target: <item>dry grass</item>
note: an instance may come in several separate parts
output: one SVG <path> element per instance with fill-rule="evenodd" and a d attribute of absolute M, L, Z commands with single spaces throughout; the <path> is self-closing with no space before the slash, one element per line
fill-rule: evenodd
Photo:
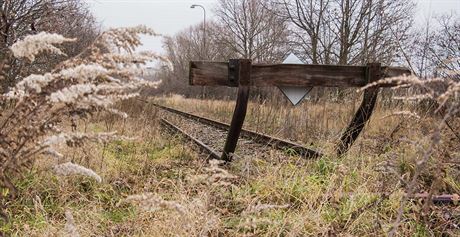
<path fill-rule="evenodd" d="M 116 141 L 101 145 L 89 145 L 68 154 L 78 163 L 95 170 L 104 180 L 101 184 L 87 177 L 57 177 L 37 164 L 18 184 L 19 198 L 9 203 L 10 220 L 0 227 L 7 234 L 25 236 L 50 236 L 63 234 L 66 228 L 66 210 L 71 212 L 80 236 L 315 236 L 366 236 L 387 235 L 396 217 L 406 183 L 413 171 L 418 152 L 414 145 L 404 140 L 416 141 L 430 133 L 433 118 L 429 117 L 416 121 L 394 116 L 380 119 L 394 112 L 380 106 L 363 135 L 344 158 L 328 156 L 318 160 L 303 160 L 294 156 L 289 161 L 272 157 L 267 160 L 254 156 L 242 158 L 233 163 L 219 168 L 208 164 L 180 140 L 161 133 L 157 123 L 158 112 L 152 105 L 133 100 L 122 103 L 121 108 L 132 116 L 125 121 L 112 115 L 99 114 L 92 120 L 78 124 L 77 130 L 101 132 L 116 130 L 122 135 L 137 137 L 135 141 Z M 320 148 L 330 154 L 338 136 L 352 115 L 353 106 L 334 103 L 305 103 L 295 109 L 281 102 L 266 102 L 261 105 L 257 103 L 250 103 L 246 126 L 254 130 L 274 134 Z M 434 235 L 459 236 L 460 206 L 425 208 L 422 202 L 410 202 L 405 205 L 403 219 L 398 232 L 399 236 L 430 236 Z M 416 191 L 428 191 L 435 181 L 438 193 L 460 193 L 459 146 L 453 134 L 446 130 L 442 135 L 442 147 L 434 154 L 435 159 L 422 173 Z M 227 122 L 233 109 L 233 102 L 185 99 L 177 97 L 162 99 L 162 103 Z M 139 202 L 130 202 L 125 199 L 132 195 L 144 195 Z M 452 126 L 460 128 L 460 122 L 457 117 Z M 210 181 L 210 177 L 219 172 L 229 175 L 220 175 Z M 421 145 L 429 142 L 421 139 Z"/>

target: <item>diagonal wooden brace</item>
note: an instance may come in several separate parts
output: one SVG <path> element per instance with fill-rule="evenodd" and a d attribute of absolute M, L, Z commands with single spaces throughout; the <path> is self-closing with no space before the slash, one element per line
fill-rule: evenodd
<path fill-rule="evenodd" d="M 360 134 L 368 120 L 369 120 L 371 116 L 375 106 L 380 88 L 378 87 L 370 87 L 372 88 L 365 89 L 362 102 L 355 115 L 349 125 L 345 131 L 342 135 L 340 140 L 337 146 L 337 155 L 340 156 L 346 153 L 353 144 Z M 367 64 L 366 76 L 369 84 L 378 80 L 382 77 L 382 72 L 381 65 L 378 63 Z"/>
<path fill-rule="evenodd" d="M 232 155 L 235 151 L 245 118 L 246 114 L 249 95 L 251 68 L 251 60 L 247 59 L 232 59 L 229 63 L 229 83 L 238 85 L 238 95 L 232 119 L 225 144 L 223 152 L 221 158 L 226 161 L 232 161 Z"/>

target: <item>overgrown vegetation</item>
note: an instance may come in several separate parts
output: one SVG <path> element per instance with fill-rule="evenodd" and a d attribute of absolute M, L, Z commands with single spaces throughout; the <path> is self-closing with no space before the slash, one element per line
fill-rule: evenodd
<path fill-rule="evenodd" d="M 417 139 L 430 134 L 432 118 L 428 117 L 412 123 L 405 118 L 394 116 L 382 119 L 394 112 L 380 107 L 364 135 L 347 155 L 341 159 L 334 156 L 326 156 L 319 160 L 303 160 L 294 155 L 288 159 L 273 156 L 266 160 L 256 156 L 242 157 L 235 162 L 217 169 L 181 141 L 161 132 L 156 119 L 159 112 L 151 104 L 136 100 L 122 102 L 119 109 L 128 111 L 131 116 L 126 120 L 116 117 L 110 126 L 105 125 L 108 117 L 101 115 L 88 122 L 81 121 L 76 129 L 103 132 L 108 128 L 123 132 L 124 136 L 143 138 L 135 141 L 115 141 L 99 145 L 88 145 L 73 155 L 74 161 L 94 169 L 103 179 L 102 184 L 88 178 L 56 178 L 53 174 L 41 169 L 34 169 L 18 186 L 18 198 L 11 202 L 11 219 L 4 231 L 24 235 L 49 235 L 63 230 L 66 222 L 65 210 L 72 210 L 76 227 L 81 235 L 143 235 L 152 236 L 179 235 L 226 235 L 230 236 L 253 235 L 273 236 L 278 234 L 292 236 L 343 235 L 384 235 L 390 232 L 398 214 L 401 199 L 406 191 L 406 185 L 414 173 L 418 156 L 417 148 L 404 140 L 418 140 L 428 147 L 431 141 Z M 401 236 L 414 235 L 426 236 L 442 234 L 457 236 L 458 206 L 430 206 L 424 210 L 424 199 L 417 199 L 404 204 L 404 214 L 397 233 Z M 458 166 L 453 165 L 460 152 L 452 130 L 442 129 L 442 145 L 432 157 L 442 157 L 434 163 L 430 161 L 417 180 L 417 192 L 429 191 L 436 179 L 435 193 L 458 193 L 460 189 Z M 176 107 L 202 113 L 210 117 L 219 118 L 219 113 L 231 113 L 232 102 L 211 100 L 207 101 L 188 100 L 181 98 L 165 98 L 163 102 Z M 248 122 L 258 117 L 270 114 L 258 111 L 259 104 L 251 103 Z M 320 148 L 331 152 L 334 135 L 330 133 L 324 141 L 330 140 L 330 146 L 322 142 Z M 274 106 L 271 112 L 282 118 L 287 116 L 284 108 Z M 302 111 L 302 107 L 288 108 L 292 116 Z M 335 113 L 331 110 L 325 112 L 326 117 L 333 117 Z M 459 126 L 460 121 L 455 117 L 451 126 Z M 444 170 L 443 176 L 433 179 L 440 170 Z M 257 123 L 249 122 L 248 127 L 254 129 Z M 290 124 L 280 124 L 279 130 Z M 262 109 L 273 105 L 267 103 Z M 322 106 L 317 107 L 321 113 Z"/>
<path fill-rule="evenodd" d="M 446 16 L 439 18 L 439 29 L 411 39 L 412 2 L 407 0 L 372 1 L 354 0 L 285 1 L 219 0 L 217 22 L 210 23 L 208 44 L 201 44 L 201 27 L 195 27 L 165 40 L 166 59 L 149 52 L 136 52 L 140 42 L 139 34 L 157 35 L 145 27 L 111 29 L 99 34 L 90 14 L 79 1 L 0 0 L 1 59 L 0 66 L 3 93 L 0 99 L 0 236 L 339 236 L 460 236 L 460 135 L 460 78 L 458 51 L 458 19 Z M 397 88 L 384 90 L 380 95 L 376 110 L 362 135 L 344 157 L 336 157 L 334 150 L 341 132 L 357 109 L 361 90 L 316 89 L 297 107 L 291 107 L 277 90 L 255 91 L 249 106 L 245 126 L 249 129 L 295 141 L 322 151 L 327 156 L 314 160 L 306 160 L 289 150 L 263 157 L 256 154 L 237 158 L 231 163 L 206 159 L 184 141 L 162 130 L 158 122 L 163 113 L 151 103 L 160 103 L 229 123 L 234 107 L 234 100 L 209 98 L 230 96 L 233 90 L 198 88 L 187 94 L 190 98 L 182 97 L 189 59 L 225 60 L 231 57 L 246 57 L 258 62 L 276 62 L 288 50 L 297 52 L 310 63 L 360 64 L 375 61 L 390 63 L 404 59 L 414 72 L 414 76 L 387 79 L 368 86 L 391 81 L 400 84 Z M 148 94 L 138 100 L 141 89 L 156 87 L 158 83 L 141 79 L 143 63 L 157 58 L 168 66 L 159 68 L 157 76 L 165 81 L 160 92 L 179 94 L 164 96 Z M 66 13 L 88 18 L 76 20 L 70 35 L 59 35 L 65 27 L 54 27 L 53 20 Z M 433 205 L 429 196 L 438 194 L 454 194 L 453 205 Z M 49 22 L 48 32 L 28 32 Z M 237 31 L 242 24 L 247 28 L 240 32 L 223 31 L 230 29 Z M 426 193 L 428 197 L 412 198 L 417 193 Z"/>

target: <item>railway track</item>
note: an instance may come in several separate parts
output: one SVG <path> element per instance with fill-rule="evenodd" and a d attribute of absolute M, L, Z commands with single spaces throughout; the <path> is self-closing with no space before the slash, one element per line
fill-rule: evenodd
<path fill-rule="evenodd" d="M 170 131 L 178 134 L 184 138 L 194 143 L 199 149 L 201 151 L 207 154 L 209 159 L 222 159 L 221 156 L 223 152 L 223 147 L 227 135 L 227 131 L 223 129 L 217 129 L 216 127 L 193 120 L 171 114 L 165 114 L 168 115 L 160 119 L 161 125 Z M 246 157 L 258 157 L 264 159 L 268 159 L 276 157 L 282 158 L 286 158 L 287 153 L 279 149 L 275 149 L 268 145 L 255 142 L 253 140 L 246 138 L 241 138 L 239 141 L 239 145 L 237 151 L 232 155 L 235 159 Z"/>
<path fill-rule="evenodd" d="M 211 156 L 211 158 L 215 159 L 219 159 L 220 155 L 210 147 L 201 141 L 189 134 L 185 131 L 180 128 L 169 121 L 161 117 L 160 121 L 161 125 L 165 126 L 166 127 L 170 130 L 181 134 L 187 139 L 193 142 L 203 151 Z"/>
<path fill-rule="evenodd" d="M 307 158 L 317 158 L 323 156 L 322 153 L 293 142 L 284 139 L 278 138 L 264 134 L 245 129 L 242 129 L 241 133 L 241 137 L 248 139 L 256 143 L 263 145 L 267 145 L 277 149 L 284 150 L 288 150 L 302 157 Z M 224 123 L 204 117 L 185 112 L 179 110 L 164 106 L 154 103 L 153 105 L 159 108 L 167 111 L 195 121 L 206 125 L 214 127 L 222 131 L 227 131 L 231 125 Z"/>
<path fill-rule="evenodd" d="M 179 115 L 186 119 L 174 121 L 180 125 L 178 125 L 164 118 L 160 118 L 160 124 L 172 132 L 179 134 L 196 145 L 203 152 L 207 154 L 209 159 L 221 159 L 223 143 L 226 137 L 226 133 L 229 125 L 207 118 L 188 113 L 165 106 L 154 104 L 155 106 L 171 113 Z M 257 155 L 261 157 L 273 155 L 274 148 L 280 152 L 276 155 L 283 156 L 287 156 L 279 150 L 291 149 L 297 152 L 303 157 L 320 157 L 322 154 L 292 142 L 247 130 L 242 130 L 242 137 L 239 142 L 239 147 L 237 157 L 243 157 Z M 460 197 L 456 194 L 434 195 L 430 196 L 425 193 L 418 193 L 408 198 L 413 201 L 430 199 L 431 202 L 436 205 L 458 205 Z"/>

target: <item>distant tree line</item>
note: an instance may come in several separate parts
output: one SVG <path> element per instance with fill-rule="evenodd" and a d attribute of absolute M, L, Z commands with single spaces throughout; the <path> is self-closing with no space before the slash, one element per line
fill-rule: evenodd
<path fill-rule="evenodd" d="M 449 15 L 440 16 L 421 27 L 414 23 L 416 5 L 413 0 L 272 0 L 268 1 L 254 0 L 219 0 L 214 10 L 216 20 L 206 22 L 206 45 L 203 44 L 203 23 L 193 26 L 165 39 L 164 46 L 169 63 L 160 67 L 156 76 L 164 81 L 160 92 L 167 93 L 177 93 L 187 96 L 202 96 L 225 97 L 234 95 L 233 90 L 212 88 L 213 90 L 188 86 L 189 60 L 200 60 L 226 61 L 230 58 L 250 58 L 255 63 L 280 63 L 289 52 L 293 52 L 305 62 L 311 64 L 364 65 L 370 62 L 379 62 L 385 65 L 400 65 L 409 67 L 418 75 L 422 77 L 452 75 L 451 71 L 459 70 L 460 46 L 460 18 Z M 328 89 L 326 94 L 341 98 L 346 91 L 335 89 Z M 317 97 L 324 94 L 325 89 L 316 89 L 312 92 Z M 266 96 L 266 92 L 271 90 L 258 90 L 260 96 Z"/>

